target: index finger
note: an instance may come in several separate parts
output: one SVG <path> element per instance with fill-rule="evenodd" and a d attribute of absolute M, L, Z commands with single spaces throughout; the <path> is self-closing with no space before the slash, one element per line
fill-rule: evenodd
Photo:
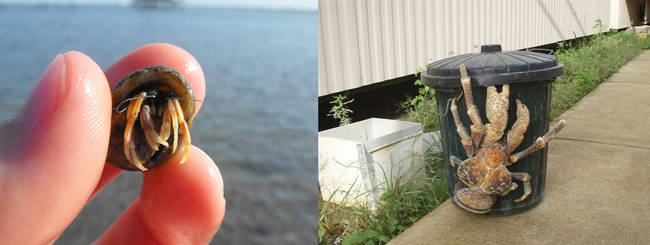
<path fill-rule="evenodd" d="M 134 50 L 123 57 L 106 70 L 105 74 L 111 88 L 124 77 L 132 72 L 145 67 L 155 65 L 163 65 L 173 68 L 182 74 L 186 79 L 190 85 L 194 93 L 195 99 L 197 100 L 195 114 L 198 113 L 205 95 L 205 81 L 203 72 L 200 65 L 193 56 L 186 51 L 176 46 L 165 43 L 155 43 L 145 45 Z"/>
<path fill-rule="evenodd" d="M 130 52 L 108 68 L 105 72 L 106 77 L 111 88 L 124 77 L 132 72 L 145 67 L 155 65 L 162 65 L 170 67 L 176 70 L 184 76 L 192 89 L 196 100 L 196 107 L 194 117 L 198 113 L 200 109 L 205 96 L 205 81 L 203 72 L 201 67 L 194 57 L 186 51 L 176 46 L 165 43 L 151 43 L 138 48 Z M 91 197 L 91 199 L 107 184 L 121 173 L 123 170 L 114 167 L 108 163 L 106 163 L 100 179 Z"/>

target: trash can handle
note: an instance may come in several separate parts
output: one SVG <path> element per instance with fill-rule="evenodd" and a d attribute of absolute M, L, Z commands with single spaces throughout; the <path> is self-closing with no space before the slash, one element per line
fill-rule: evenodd
<path fill-rule="evenodd" d="M 538 48 L 532 48 L 527 50 L 533 52 L 545 53 L 551 55 L 553 54 L 554 50 L 550 49 Z M 543 52 L 540 52 L 541 51 Z"/>

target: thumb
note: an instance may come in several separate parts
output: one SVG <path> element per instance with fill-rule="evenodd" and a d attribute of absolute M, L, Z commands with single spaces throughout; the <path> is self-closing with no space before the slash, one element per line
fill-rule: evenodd
<path fill-rule="evenodd" d="M 57 56 L 47 69 L 30 95 L 28 100 L 16 117 L 0 127 L 0 203 L 0 237 L 9 238 L 9 244 L 40 244 L 52 241 L 66 228 L 85 204 L 98 181 L 105 161 L 109 138 L 111 99 L 107 81 L 102 71 L 90 58 L 79 52 L 69 52 L 64 55 Z"/>

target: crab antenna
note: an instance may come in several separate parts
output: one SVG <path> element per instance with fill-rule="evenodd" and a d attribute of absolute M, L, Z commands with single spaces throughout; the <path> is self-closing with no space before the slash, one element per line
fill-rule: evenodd
<path fill-rule="evenodd" d="M 147 92 L 142 92 L 137 96 L 123 100 L 119 104 L 115 106 L 114 111 L 119 114 L 123 113 L 128 107 L 129 106 L 123 107 L 123 106 L 125 103 L 130 101 L 142 98 L 154 98 L 157 96 L 153 95 L 142 95 L 142 93 L 146 93 Z M 121 107 L 123 108 L 120 108 Z"/>
<path fill-rule="evenodd" d="M 190 100 L 196 102 L 201 102 L 202 100 L 195 99 L 185 98 L 178 97 L 175 97 L 171 99 L 182 100 Z"/>

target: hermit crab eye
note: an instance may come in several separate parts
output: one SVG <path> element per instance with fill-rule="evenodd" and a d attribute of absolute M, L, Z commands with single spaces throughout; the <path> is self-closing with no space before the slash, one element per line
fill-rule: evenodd
<path fill-rule="evenodd" d="M 172 68 L 158 65 L 143 68 L 128 75 L 117 84 L 112 90 L 113 107 L 111 127 L 111 135 L 107 161 L 120 169 L 145 171 L 154 168 L 167 160 L 177 152 L 177 148 L 182 147 L 183 154 L 180 163 L 184 163 L 187 159 L 191 142 L 190 130 L 195 107 L 195 101 L 192 90 L 183 76 Z"/>

